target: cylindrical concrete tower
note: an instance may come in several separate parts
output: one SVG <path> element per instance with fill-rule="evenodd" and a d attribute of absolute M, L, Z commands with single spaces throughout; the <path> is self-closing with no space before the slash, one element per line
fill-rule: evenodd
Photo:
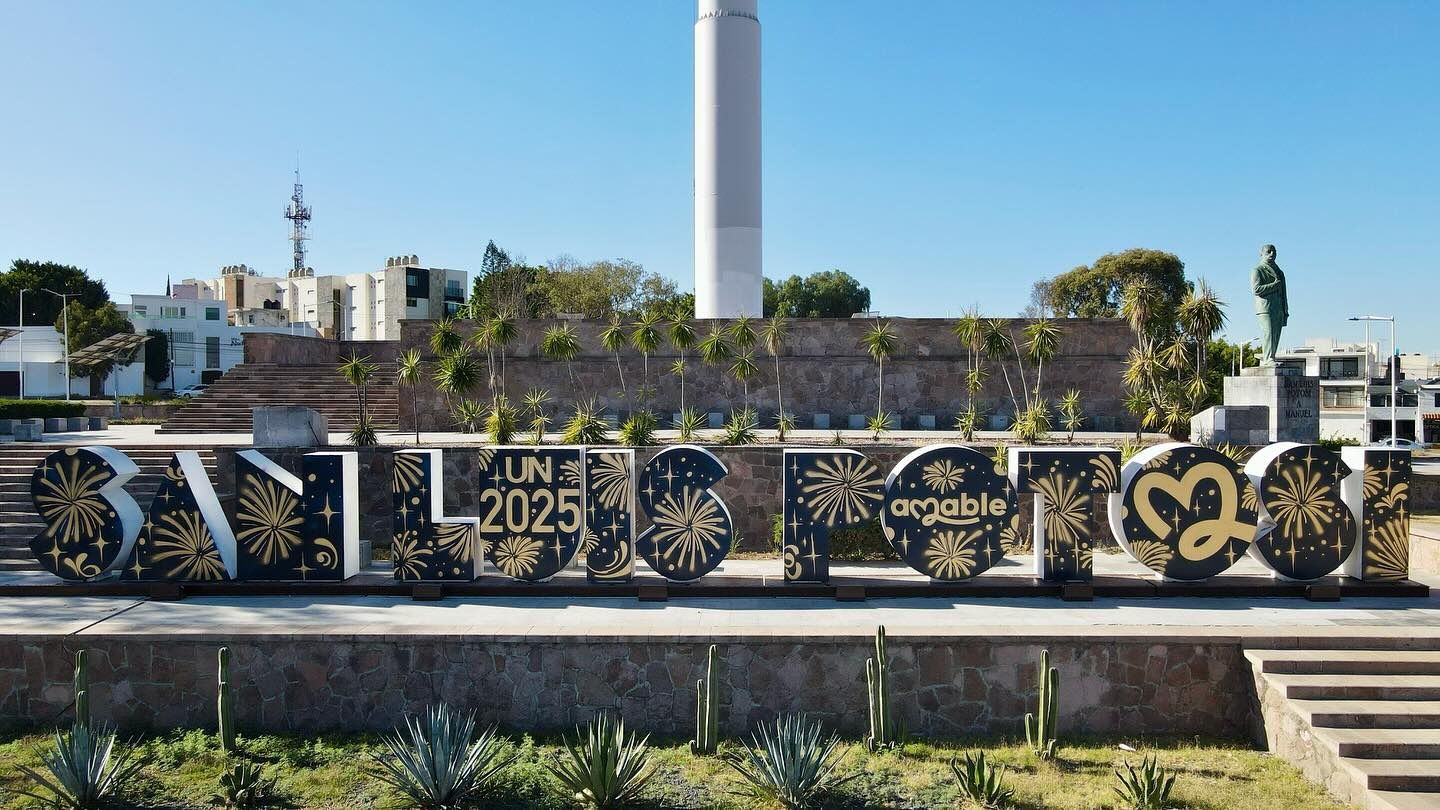
<path fill-rule="evenodd" d="M 762 315 L 761 158 L 760 103 L 760 29 L 756 0 L 698 0 L 698 15 L 694 31 L 695 54 L 694 73 L 694 179 L 696 316 L 703 319 Z"/>

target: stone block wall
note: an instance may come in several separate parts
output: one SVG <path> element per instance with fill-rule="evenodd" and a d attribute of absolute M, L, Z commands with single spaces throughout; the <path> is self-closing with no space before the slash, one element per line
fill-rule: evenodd
<path fill-rule="evenodd" d="M 215 727 L 216 649 L 228 645 L 241 733 L 388 729 L 408 714 L 440 701 L 476 710 L 483 725 L 494 722 L 511 732 L 567 730 L 602 711 L 617 710 L 632 727 L 660 735 L 683 737 L 693 732 L 696 679 L 703 676 L 708 640 L 663 638 L 534 640 L 441 636 L 313 636 L 285 635 L 14 637 L 0 640 L 0 717 L 15 724 L 50 724 L 65 716 L 70 701 L 73 658 L 77 648 L 90 649 L 91 708 L 96 719 L 129 728 Z M 1024 712 L 1034 704 L 1036 657 L 1044 646 L 1060 671 L 1060 733 L 1189 734 L 1234 737 L 1245 735 L 1252 724 L 1253 693 L 1240 645 L 1234 640 L 1140 640 L 1123 637 L 993 641 L 985 637 L 913 638 L 891 635 L 893 705 L 906 728 L 922 737 L 1021 733 Z M 780 713 L 807 711 L 850 736 L 863 735 L 866 723 L 865 659 L 872 649 L 869 637 L 721 640 L 720 730 L 735 737 Z"/>
<path fill-rule="evenodd" d="M 859 341 L 872 322 L 864 319 L 794 319 L 780 358 L 785 410 L 796 415 L 800 427 L 811 427 L 815 413 L 829 414 L 832 427 L 844 427 L 850 414 L 875 414 L 878 389 L 877 367 Z M 899 417 L 904 428 L 916 427 L 920 415 L 935 415 L 940 426 L 948 426 L 967 403 L 963 379 L 970 358 L 952 334 L 953 319 L 890 319 L 898 338 L 898 352 L 885 365 L 885 408 Z M 545 360 L 538 349 L 544 331 L 560 320 L 524 320 L 504 362 L 505 392 L 516 402 L 531 388 L 545 389 L 553 396 L 552 415 L 567 415 L 576 401 L 593 397 L 613 413 L 631 409 L 622 393 L 616 357 L 602 349 L 598 336 L 604 324 L 594 321 L 570 321 L 582 344 L 582 354 L 570 363 Z M 1060 355 L 1043 368 L 1041 393 L 1053 402 L 1065 389 L 1079 389 L 1092 429 L 1131 430 L 1134 422 L 1122 406 L 1124 358 L 1134 342 L 1127 324 L 1119 319 L 1067 319 L 1058 321 L 1063 333 Z M 681 408 L 679 378 L 669 372 L 678 354 L 667 340 L 647 360 L 630 348 L 618 358 L 629 392 L 647 381 L 655 390 L 654 409 L 668 416 Z M 727 412 L 745 403 L 745 389 L 720 366 L 706 367 L 693 350 L 687 353 L 684 404 L 699 411 Z M 400 389 L 401 428 L 411 427 L 411 396 L 418 399 L 419 424 L 423 430 L 450 430 L 453 424 L 446 398 L 432 387 L 428 373 L 422 385 Z M 1020 397 L 1026 383 L 1033 386 L 1037 370 L 1028 366 L 1022 372 L 1012 359 L 1004 368 L 987 360 L 990 375 L 979 401 L 983 411 L 1000 414 L 1012 411 L 1006 374 Z M 749 401 L 764 415 L 767 428 L 779 407 L 773 359 L 756 346 L 760 375 L 749 383 Z M 403 321 L 399 344 L 375 352 L 398 352 L 416 347 L 433 364 L 428 342 L 434 324 L 427 321 Z M 1008 321 L 1014 337 L 1023 342 L 1024 320 Z M 695 321 L 700 336 L 726 322 Z M 473 325 L 461 322 L 459 332 L 469 338 Z M 254 356 L 262 357 L 258 342 Z"/>
<path fill-rule="evenodd" d="M 739 536 L 738 549 L 752 551 L 770 550 L 771 518 L 782 509 L 782 472 L 783 446 L 709 447 L 730 471 L 713 489 L 727 504 Z M 358 449 L 361 504 L 361 539 L 376 548 L 388 548 L 392 539 L 391 504 L 392 448 L 364 448 Z M 479 479 L 477 447 L 447 447 L 443 455 L 444 501 L 447 516 L 479 515 Z M 913 449 L 912 445 L 853 445 L 886 472 Z M 214 451 L 217 461 L 217 492 L 235 493 L 234 454 L 240 448 L 218 447 Z M 1093 497 L 1092 532 L 1098 547 L 1114 546 L 1105 516 L 1106 502 L 1104 495 Z M 271 460 L 298 474 L 302 455 L 313 450 L 302 448 L 262 449 Z M 1028 537 L 1034 495 L 1020 494 L 1022 536 Z M 635 463 L 637 472 L 660 448 L 637 448 Z M 649 523 L 637 508 L 637 532 Z M 989 454 L 990 448 L 980 447 L 981 451 Z"/>

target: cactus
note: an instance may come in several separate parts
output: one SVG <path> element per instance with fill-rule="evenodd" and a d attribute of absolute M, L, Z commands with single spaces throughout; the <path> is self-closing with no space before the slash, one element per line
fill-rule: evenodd
<path fill-rule="evenodd" d="M 1042 650 L 1037 667 L 1037 681 L 1039 690 L 1037 712 L 1025 714 L 1025 727 L 1027 743 L 1036 755 L 1043 759 L 1051 759 L 1055 756 L 1058 743 L 1056 732 L 1058 709 L 1058 669 L 1049 666 L 1048 650 Z"/>
<path fill-rule="evenodd" d="M 78 651 L 76 655 L 73 679 L 75 723 L 89 728 L 91 720 L 89 697 L 89 680 L 88 651 L 83 649 Z"/>
<path fill-rule="evenodd" d="M 869 734 L 866 739 L 867 750 L 873 751 L 897 745 L 897 736 L 890 706 L 890 671 L 886 645 L 885 629 L 883 625 L 878 627 L 875 639 L 875 656 L 866 660 L 866 671 L 869 711 Z"/>
<path fill-rule="evenodd" d="M 716 675 L 716 664 L 719 648 L 715 645 L 710 645 L 708 651 L 705 678 L 697 681 L 696 736 L 690 743 L 690 749 L 694 755 L 713 754 L 716 750 L 718 739 L 718 681 Z"/>
<path fill-rule="evenodd" d="M 234 695 L 229 676 L 230 652 L 228 647 L 220 647 L 218 654 L 218 694 L 217 703 L 218 733 L 222 747 L 227 752 L 233 752 L 236 747 L 236 733 L 234 715 Z"/>

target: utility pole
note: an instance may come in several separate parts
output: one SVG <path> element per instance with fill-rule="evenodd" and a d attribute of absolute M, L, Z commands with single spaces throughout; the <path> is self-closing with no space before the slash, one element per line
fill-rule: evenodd
<path fill-rule="evenodd" d="M 63 320 L 65 388 L 66 400 L 71 401 L 71 382 L 69 356 L 68 323 L 68 298 L 78 294 L 56 292 L 47 288 L 42 288 L 42 291 L 47 292 L 60 298 L 62 303 L 62 316 Z"/>

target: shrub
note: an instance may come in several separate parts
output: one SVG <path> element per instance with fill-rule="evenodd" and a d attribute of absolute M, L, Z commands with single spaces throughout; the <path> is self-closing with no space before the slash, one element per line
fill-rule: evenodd
<path fill-rule="evenodd" d="M 984 751 L 978 751 L 973 753 L 967 752 L 963 754 L 963 766 L 955 759 L 950 760 L 950 766 L 956 778 L 960 792 L 967 799 L 984 810 L 996 810 L 1013 801 L 1014 790 L 1004 784 L 1005 768 L 987 761 Z"/>
<path fill-rule="evenodd" d="M 593 399 L 576 403 L 573 414 L 564 427 L 561 443 L 574 445 L 578 444 L 593 445 L 608 443 L 610 439 L 608 427 L 602 418 L 600 406 Z"/>
<path fill-rule="evenodd" d="M 0 399 L 0 419 L 61 418 L 84 416 L 86 406 L 83 402 L 58 400 L 16 399 Z"/>
<path fill-rule="evenodd" d="M 1353 438 L 1349 437 L 1343 437 L 1333 433 L 1331 436 L 1319 439 L 1318 443 L 1321 447 L 1338 452 L 1342 447 L 1351 446 L 1359 446 L 1360 442 Z"/>
<path fill-rule="evenodd" d="M 707 422 L 705 416 L 690 408 L 686 408 L 680 412 L 679 417 L 674 426 L 677 431 L 677 440 L 683 443 L 688 443 L 694 441 L 696 434 L 707 426 Z"/>
<path fill-rule="evenodd" d="M 37 799 L 47 806 L 72 810 L 89 810 L 106 806 L 143 765 L 143 760 L 133 756 L 133 752 L 116 746 L 116 734 L 106 727 L 96 728 L 78 722 L 67 732 L 56 732 L 53 750 L 42 752 L 41 759 L 49 775 L 22 765 L 21 770 L 32 782 L 54 795 L 50 796 L 19 789 L 15 792 Z"/>
<path fill-rule="evenodd" d="M 790 810 L 813 807 L 824 796 L 858 774 L 842 777 L 835 774 L 840 761 L 839 738 L 832 733 L 827 739 L 819 722 L 811 722 L 802 714 L 778 717 L 773 723 L 761 724 L 742 754 L 733 752 L 724 755 L 724 761 L 745 779 L 748 792 L 759 800 L 777 803 Z"/>
<path fill-rule="evenodd" d="M 851 528 L 840 528 L 831 530 L 829 535 L 830 559 L 837 561 L 879 561 L 900 559 L 892 546 L 884 537 L 878 516 L 861 525 Z M 772 516 L 771 527 L 771 550 L 777 554 L 783 545 L 783 515 L 779 513 Z"/>
<path fill-rule="evenodd" d="M 497 776 L 514 758 L 501 756 L 495 728 L 487 729 L 475 740 L 475 719 L 473 713 L 463 713 L 443 703 L 428 709 L 424 717 L 416 716 L 407 717 L 405 723 L 383 739 L 387 755 L 375 755 L 375 776 L 402 794 L 415 807 L 437 810 L 446 810 L 471 803 L 493 784 Z"/>
<path fill-rule="evenodd" d="M 658 427 L 658 421 L 655 415 L 647 411 L 642 410 L 631 414 L 620 428 L 620 438 L 621 444 L 633 447 L 642 447 L 655 445 L 655 434 Z"/>
<path fill-rule="evenodd" d="M 504 396 L 497 395 L 493 400 L 485 418 L 485 431 L 489 435 L 491 443 L 504 445 L 512 443 L 514 437 L 518 430 L 518 412 Z"/>
<path fill-rule="evenodd" d="M 577 726 L 577 740 L 573 743 L 564 738 L 565 754 L 555 765 L 554 772 L 565 792 L 577 802 L 587 807 L 598 808 L 622 807 L 634 801 L 655 773 L 648 766 L 647 737 L 638 739 L 632 734 L 626 733 L 623 721 L 602 713 L 582 730 Z"/>
<path fill-rule="evenodd" d="M 732 411 L 731 417 L 724 426 L 721 439 L 721 444 L 729 446 L 754 444 L 757 440 L 758 418 L 754 410 L 749 407 L 744 407 L 736 411 Z"/>

